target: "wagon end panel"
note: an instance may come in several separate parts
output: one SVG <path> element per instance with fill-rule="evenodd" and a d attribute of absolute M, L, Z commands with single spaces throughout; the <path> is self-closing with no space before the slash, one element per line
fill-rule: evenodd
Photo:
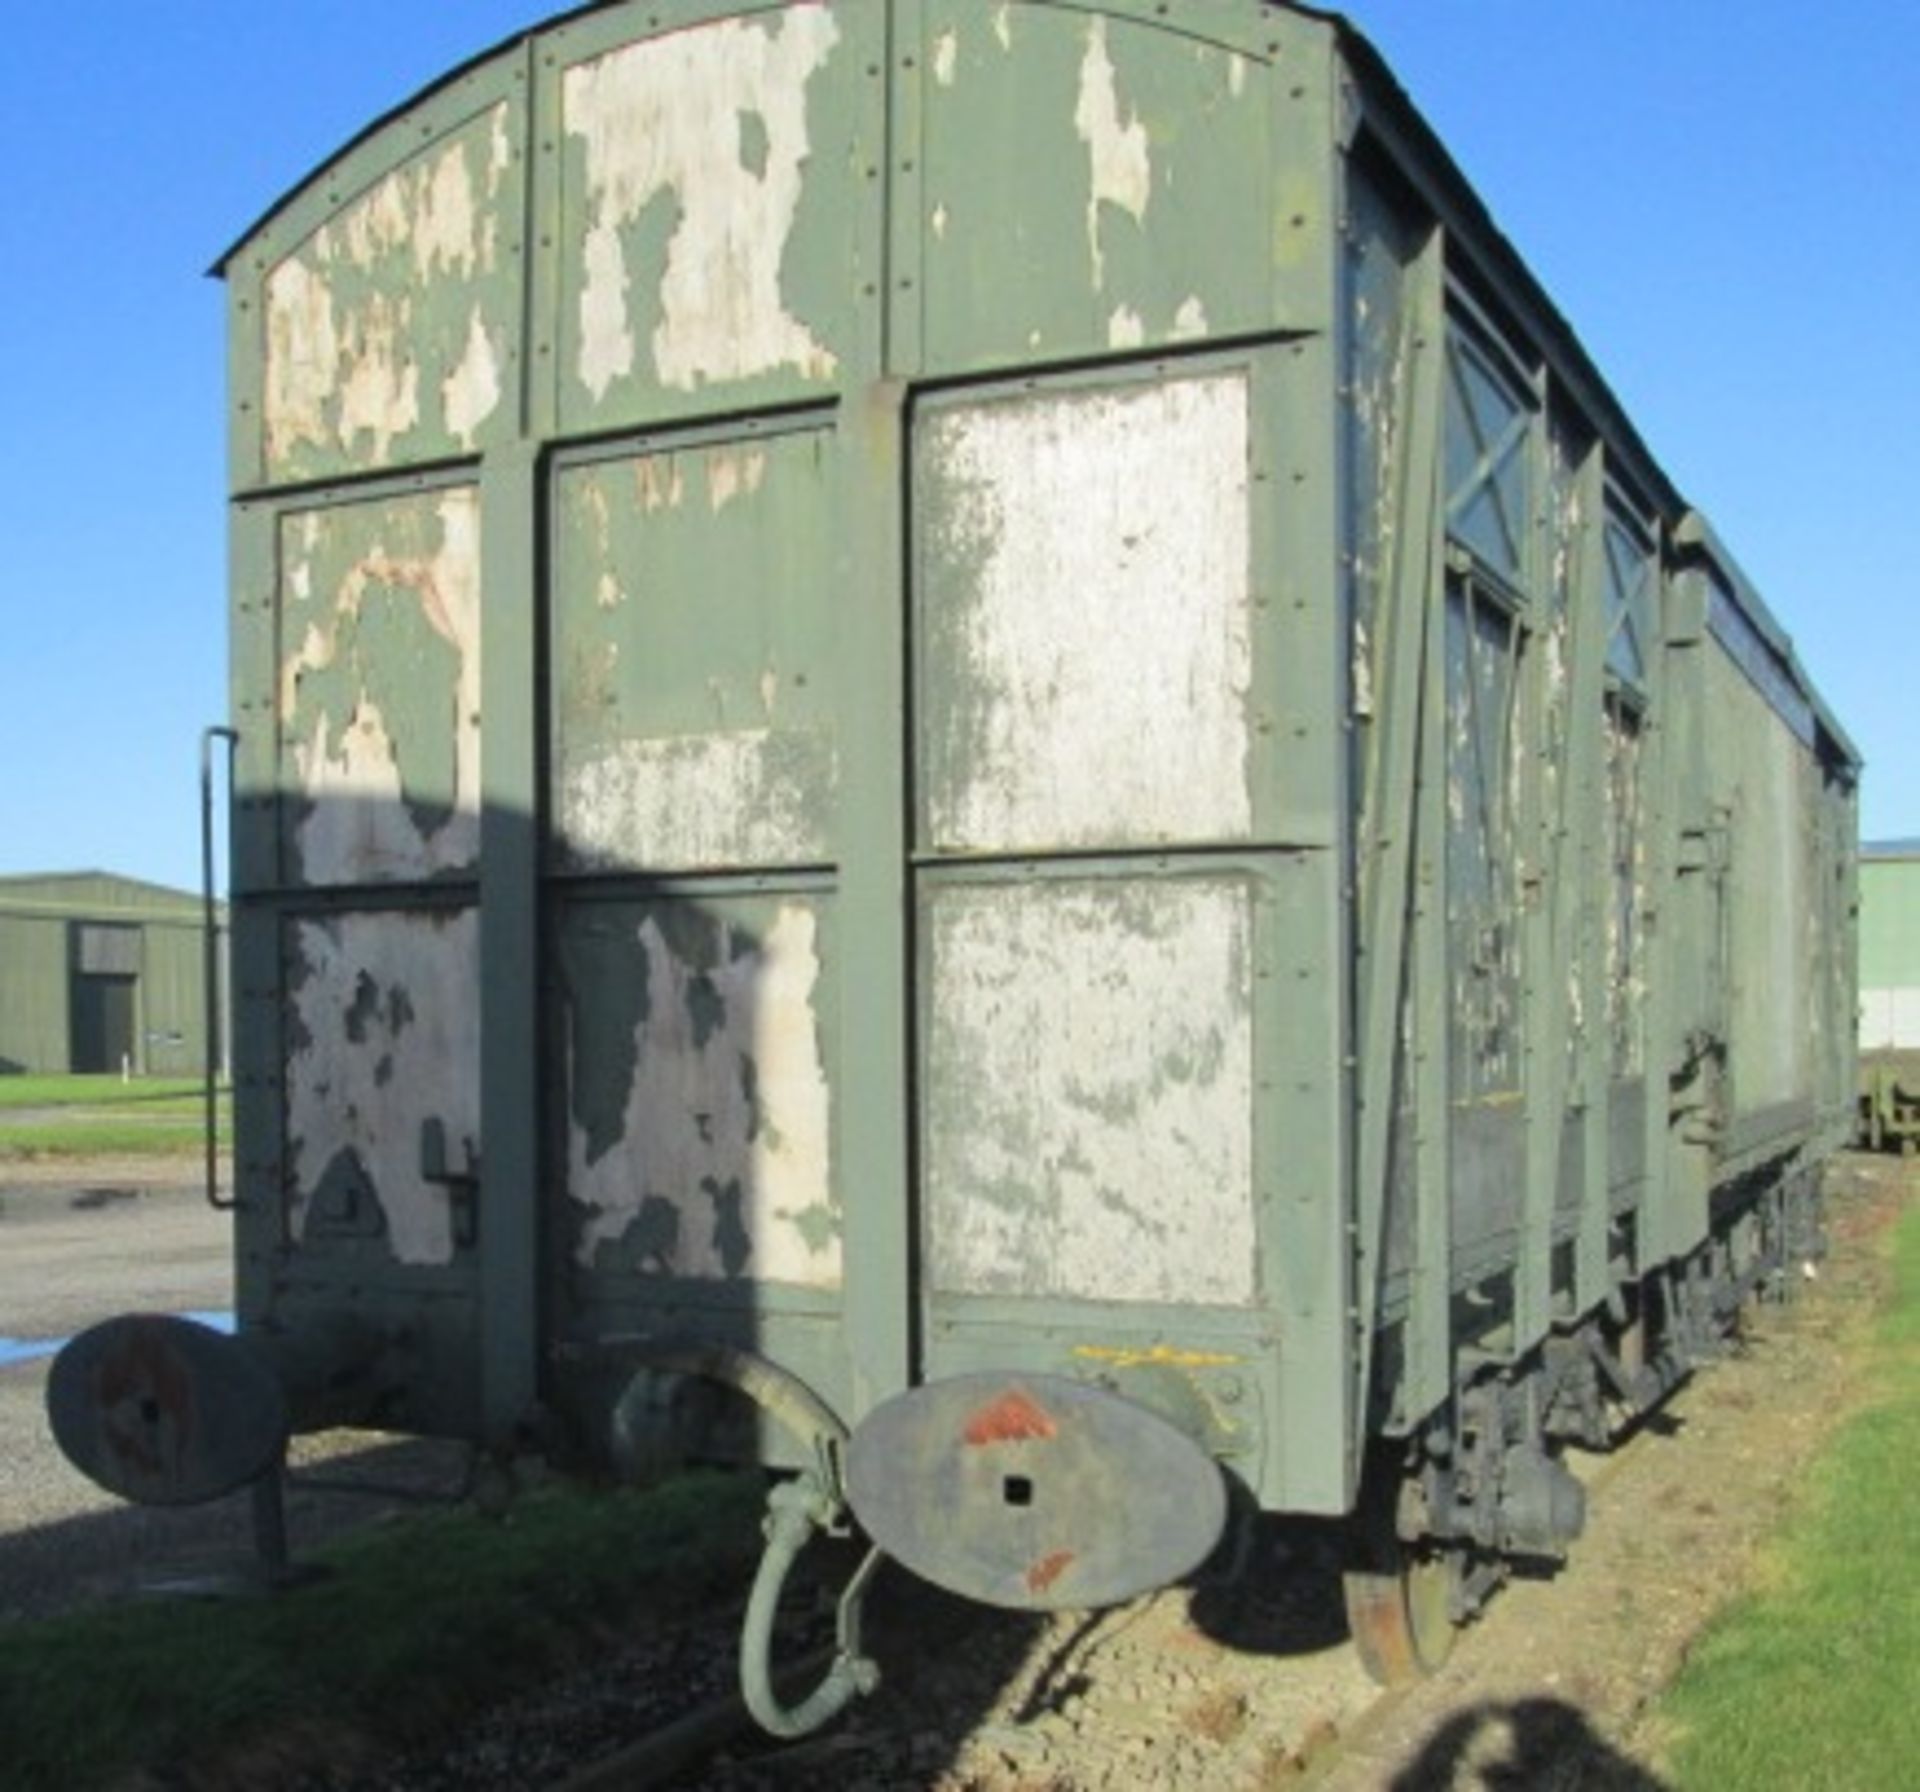
<path fill-rule="evenodd" d="M 1712 639 L 1703 671 L 1707 703 L 1717 722 L 1707 755 L 1712 804 L 1727 834 L 1720 920 L 1726 975 L 1726 1086 L 1721 1156 L 1735 1161 L 1805 1135 L 1815 1118 L 1818 1072 L 1816 1058 L 1818 927 L 1825 914 L 1816 880 L 1818 768 L 1814 761 L 1811 708 L 1785 687 L 1769 696 L 1767 649 L 1717 586 L 1709 617 Z"/>
<path fill-rule="evenodd" d="M 270 1338 L 305 1339 L 284 1362 L 297 1426 L 345 1418 L 461 1433 L 476 1423 L 480 1402 L 475 1302 L 481 1160 L 481 701 L 485 564 L 479 481 L 450 473 L 243 499 L 235 509 L 235 713 L 241 739 L 235 814 L 234 952 L 238 1291 L 242 1326 Z"/>
<path fill-rule="evenodd" d="M 546 1214 L 549 1291 L 561 1346 L 620 1355 L 616 1340 L 701 1339 L 756 1353 L 797 1375 L 838 1410 L 853 1398 L 843 1302 L 849 1205 L 841 1159 L 847 1118 L 843 1006 L 855 948 L 843 915 L 843 870 L 859 828 L 846 796 L 844 637 L 850 632 L 836 525 L 852 463 L 830 418 L 815 423 L 702 432 L 559 459 L 549 482 L 547 893 L 549 1186 L 561 1192 Z"/>
<path fill-rule="evenodd" d="M 1271 349 L 931 395 L 914 410 L 911 432 L 918 1180 L 923 1373 L 929 1378 L 1037 1367 L 1109 1389 L 1168 1416 L 1274 1503 L 1324 1510 L 1343 1506 L 1347 1414 L 1342 1397 L 1348 1276 L 1345 1015 L 1332 614 L 1328 468 L 1297 476 L 1310 454 L 1296 434 L 1324 370 L 1314 358 Z"/>
<path fill-rule="evenodd" d="M 678 0 L 594 7 L 551 21 L 382 121 L 280 205 L 231 256 L 239 1031 L 243 1305 L 264 1326 L 405 1337 L 398 1418 L 495 1442 L 606 1441 L 609 1400 L 676 1401 L 646 1361 L 688 1341 L 775 1362 L 850 1422 L 908 1387 L 1005 1354 L 1136 1393 L 1282 1505 L 1339 1510 L 1353 1446 L 1345 757 L 1334 447 L 1332 36 L 1322 21 L 1267 9 L 816 3 L 749 9 Z M 1033 1211 L 1006 1233 L 1007 1141 L 1026 1129 Z M 759 1418 L 720 1452 L 793 1462 L 796 1446 Z M 1003 1055 L 1009 1012 L 1040 1053 L 1030 1071 Z"/>
<path fill-rule="evenodd" d="M 729 1375 L 651 1381 L 662 1358 L 692 1348 L 776 1365 L 836 1413 L 850 1416 L 905 1378 L 903 1219 L 899 1057 L 862 1025 L 900 981 L 870 891 L 898 884 L 896 669 L 875 647 L 898 630 L 884 470 L 854 400 L 879 374 L 888 8 L 799 4 L 764 10 L 606 8 L 543 33 L 536 98 L 548 131 L 536 202 L 549 227 L 536 284 L 542 348 L 532 414 L 553 446 L 540 481 L 540 850 L 542 1301 L 553 1399 L 598 1449 L 622 1426 L 715 1456 L 806 1463 L 811 1441 L 721 1390 Z M 878 1289 L 871 1323 L 848 1309 L 855 1284 Z"/>

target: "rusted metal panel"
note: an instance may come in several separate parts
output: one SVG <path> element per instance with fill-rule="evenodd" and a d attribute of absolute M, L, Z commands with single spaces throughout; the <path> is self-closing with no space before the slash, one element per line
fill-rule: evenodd
<path fill-rule="evenodd" d="M 866 10 L 805 3 L 705 22 L 608 48 L 566 67 L 561 80 L 562 267 L 558 305 L 559 410 L 564 424 L 586 425 L 698 406 L 699 395 L 728 387 L 738 396 L 815 393 L 836 379 L 849 353 L 866 225 L 848 199 L 869 108 L 863 102 L 863 37 L 876 23 Z"/>
<path fill-rule="evenodd" d="M 1137 386 L 1060 392 L 939 409 L 921 420 L 916 448 L 916 494 L 920 505 L 927 836 L 944 850 L 995 850 L 1245 839 L 1251 831 L 1249 706 L 1253 634 L 1249 539 L 1249 398 L 1244 374 L 1224 373 Z"/>
<path fill-rule="evenodd" d="M 1227 1516 L 1226 1486 L 1219 1469 L 1192 1436 L 1149 1410 L 1100 1388 L 1050 1375 L 981 1373 L 948 1377 L 883 1405 L 856 1432 L 847 1449 L 850 1500 L 865 1530 L 894 1558 L 949 1591 L 1017 1610 L 1081 1609 L 1119 1603 L 1192 1571 L 1216 1545 Z"/>
<path fill-rule="evenodd" d="M 1327 73 L 1291 20 L 1274 14 L 1254 41 L 1235 45 L 1186 33 L 1205 28 L 1199 18 L 1143 20 L 1054 6 L 938 0 L 927 8 L 927 47 L 915 98 L 924 122 L 923 152 L 915 173 L 921 277 L 913 294 L 926 365 L 942 369 L 1133 349 L 1327 319 L 1301 274 L 1328 225 L 1318 175 L 1325 146 L 1314 127 L 1328 94 Z M 1227 214 L 1261 219 L 1263 227 L 1223 234 L 1212 221 Z M 1288 78 L 1276 83 L 1270 63 L 1278 51 L 1288 59 Z"/>
<path fill-rule="evenodd" d="M 928 1271 L 941 1292 L 1213 1304 L 1246 1304 L 1258 1291 L 1253 1165 L 1252 901 L 1244 880 L 1199 878 L 945 885 L 930 897 L 924 1119 Z"/>
<path fill-rule="evenodd" d="M 326 1236 L 383 1236 L 391 1256 L 405 1265 L 443 1264 L 452 1260 L 472 1217 L 457 1212 L 461 1182 L 477 1172 L 480 1150 L 478 916 L 469 908 L 455 913 L 355 912 L 293 920 L 286 935 L 286 1217 L 290 1236 L 316 1244 Z M 447 1177 L 433 1161 L 428 1128 L 443 1142 Z"/>
<path fill-rule="evenodd" d="M 283 872 L 290 880 L 316 884 L 348 884 L 425 878 L 469 869 L 477 858 L 480 797 L 480 512 L 476 488 L 460 487 L 284 513 L 279 525 L 280 651 L 277 701 L 283 788 Z"/>
<path fill-rule="evenodd" d="M 267 271 L 262 288 L 264 472 L 275 482 L 362 471 L 476 451 L 503 438 L 517 427 L 522 129 L 517 107 L 504 98 L 405 160 L 339 209 Z"/>
<path fill-rule="evenodd" d="M 192 1505 L 221 1496 L 272 1469 L 287 1440 L 288 1412 L 282 1385 L 263 1360 L 234 1338 L 186 1318 L 134 1313 L 106 1320 L 77 1335 L 59 1352 L 46 1389 L 48 1417 L 63 1452 L 99 1485 L 122 1498 L 161 1506 Z"/>
<path fill-rule="evenodd" d="M 556 846 L 571 867 L 664 869 L 819 862 L 829 855 L 837 777 L 834 708 L 836 698 L 831 527 L 836 486 L 831 435 L 813 430 L 570 467 L 557 478 L 554 629 Z"/>
<path fill-rule="evenodd" d="M 567 1191 L 575 1207 L 571 1249 L 583 1267 L 680 1278 L 834 1288 L 840 1280 L 842 1215 L 833 1177 L 832 1107 L 826 1051 L 828 984 L 823 911 L 819 903 L 797 897 L 584 903 L 568 921 L 562 944 L 568 1070 Z"/>

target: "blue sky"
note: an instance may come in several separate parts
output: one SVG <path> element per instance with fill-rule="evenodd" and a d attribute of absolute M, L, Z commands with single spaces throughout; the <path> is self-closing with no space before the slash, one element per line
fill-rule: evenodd
<path fill-rule="evenodd" d="M 1675 482 L 1713 517 L 1870 761 L 1862 814 L 1867 837 L 1920 834 L 1920 593 L 1903 545 L 1916 536 L 1920 352 L 1911 309 L 1920 284 L 1920 9 L 1884 0 L 1821 8 L 1782 0 L 1610 0 L 1382 0 L 1352 8 L 1582 337 Z M 72 0 L 12 12 L 0 72 L 0 163 L 10 175 L 0 218 L 0 323 L 8 389 L 0 439 L 0 873 L 101 866 L 173 884 L 197 880 L 197 731 L 225 709 L 221 290 L 201 272 L 264 208 L 371 119 L 462 60 L 554 10 L 533 0 Z"/>

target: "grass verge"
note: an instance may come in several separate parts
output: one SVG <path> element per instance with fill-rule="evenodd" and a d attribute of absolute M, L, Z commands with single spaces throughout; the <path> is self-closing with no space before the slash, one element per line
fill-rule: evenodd
<path fill-rule="evenodd" d="M 42 1074 L 0 1075 L 0 1110 L 27 1108 L 130 1106 L 158 1102 L 165 1104 L 200 1095 L 203 1085 L 200 1078 L 144 1078 L 125 1082 L 118 1075 Z"/>
<path fill-rule="evenodd" d="M 0 1126 L 0 1159 L 71 1159 L 145 1157 L 192 1157 L 205 1149 L 200 1119 L 87 1117 Z M 219 1150 L 231 1150 L 231 1124 L 223 1103 L 216 1121 L 216 1145 Z"/>
<path fill-rule="evenodd" d="M 1843 1429 L 1811 1471 L 1806 1501 L 1763 1560 L 1758 1585 L 1710 1625 L 1659 1709 L 1659 1729 L 1671 1737 L 1665 1765 L 1682 1792 L 1748 1786 L 1906 1792 L 1920 1755 L 1920 1571 L 1920 1210 L 1909 1210 L 1894 1233 L 1894 1296 L 1873 1350 L 1869 1403 Z"/>
<path fill-rule="evenodd" d="M 153 1079 L 125 1082 L 114 1076 L 17 1076 L 0 1078 L 0 1159 L 103 1156 L 188 1155 L 203 1149 L 204 1087 L 194 1079 Z M 232 1142 L 228 1091 L 220 1090 L 216 1108 L 216 1139 L 224 1149 Z"/>
<path fill-rule="evenodd" d="M 239 1602 L 138 1602 L 0 1628 L 0 1736 L 5 1738 L 3 1783 L 13 1792 L 68 1792 L 120 1782 L 143 1766 L 172 1786 L 267 1784 L 317 1747 L 336 1760 L 357 1751 L 388 1753 L 424 1742 L 538 1674 L 567 1665 L 644 1605 L 647 1616 L 681 1614 L 741 1586 L 757 1546 L 762 1489 L 757 1476 L 700 1474 L 642 1493 L 547 1489 L 519 1501 L 502 1520 L 465 1510 L 412 1516 L 360 1532 L 314 1554 L 332 1573 L 284 1598 Z"/>

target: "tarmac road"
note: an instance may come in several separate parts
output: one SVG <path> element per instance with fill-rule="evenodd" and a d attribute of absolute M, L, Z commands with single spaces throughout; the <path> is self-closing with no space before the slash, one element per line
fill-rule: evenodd
<path fill-rule="evenodd" d="M 101 1319 L 126 1310 L 226 1312 L 232 1305 L 229 1221 L 208 1207 L 190 1165 L 117 1163 L 94 1165 L 0 1165 L 0 1616 L 61 1605 L 97 1585 L 99 1550 L 73 1547 L 92 1515 L 125 1515 L 125 1509 L 70 1468 L 53 1443 L 42 1407 L 50 1354 L 38 1346 L 63 1339 Z M 117 1573 L 134 1574 L 154 1541 L 145 1526 L 126 1527 L 112 1565 Z"/>
<path fill-rule="evenodd" d="M 200 1507 L 161 1509 L 128 1507 L 91 1484 L 67 1463 L 52 1440 L 42 1405 L 51 1352 L 45 1348 L 104 1318 L 126 1311 L 226 1314 L 233 1306 L 230 1219 L 206 1206 L 197 1163 L 148 1160 L 64 1164 L 0 1164 L 0 1619 L 46 1614 L 98 1599 L 124 1596 L 155 1583 L 245 1570 L 252 1565 L 250 1505 L 245 1492 Z M 296 1557 L 318 1540 L 393 1509 L 397 1500 L 450 1497 L 463 1481 L 467 1459 L 462 1447 L 432 1440 L 398 1441 L 369 1433 L 331 1432 L 295 1439 L 289 1456 L 297 1470 L 339 1471 L 369 1491 L 326 1492 L 297 1480 L 288 1500 L 288 1528 Z"/>
<path fill-rule="evenodd" d="M 208 1207 L 191 1165 L 118 1164 L 0 1167 L 0 1339 L 62 1338 L 116 1312 L 225 1311 L 231 1307 L 230 1221 Z"/>

